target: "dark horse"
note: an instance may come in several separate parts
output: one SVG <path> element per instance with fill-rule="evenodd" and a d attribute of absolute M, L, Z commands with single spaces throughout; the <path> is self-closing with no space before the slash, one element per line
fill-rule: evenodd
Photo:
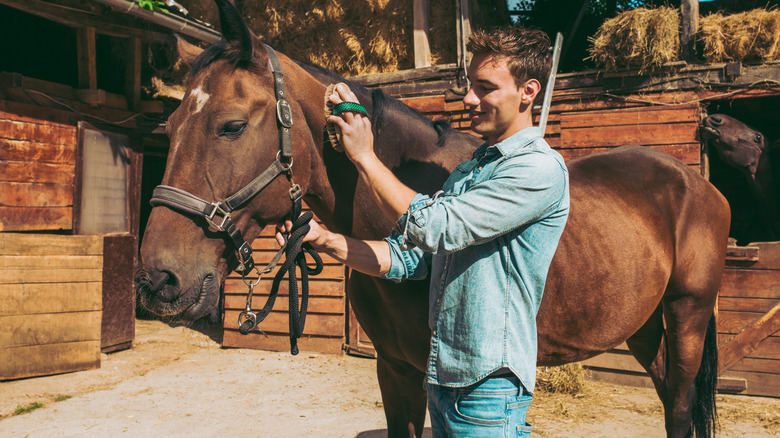
<path fill-rule="evenodd" d="M 558 365 L 590 358 L 626 341 L 633 354 L 649 373 L 664 404 L 668 436 L 710 435 L 714 424 L 714 387 L 717 357 L 713 311 L 724 264 L 729 224 L 729 209 L 725 200 L 706 180 L 674 158 L 648 148 L 628 147 L 570 162 L 571 208 L 569 220 L 552 264 L 538 318 L 538 365 Z M 168 122 L 171 146 L 163 182 L 208 200 L 220 200 L 240 189 L 273 162 L 279 148 L 274 91 L 267 52 L 245 25 L 238 11 L 226 0 L 218 0 L 224 40 L 202 52 L 182 42 L 179 51 L 191 66 L 187 94 Z M 426 413 L 426 398 L 422 385 L 429 344 L 427 282 L 392 283 L 354 273 L 349 280 L 349 298 L 358 319 L 376 347 L 378 374 L 390 436 L 421 435 Z M 323 100 L 327 84 L 344 80 L 333 74 L 280 56 L 293 117 L 294 178 L 305 194 L 305 200 L 330 229 L 364 239 L 378 239 L 388 234 L 393 224 L 381 216 L 351 163 L 327 142 L 324 127 Z M 141 249 L 142 266 L 137 281 L 140 301 L 152 312 L 192 320 L 208 314 L 218 305 L 220 284 L 236 262 L 231 245 L 207 228 L 206 222 L 161 206 L 152 210 Z M 362 104 L 372 113 L 377 154 L 409 187 L 429 193 L 438 189 L 452 168 L 470 156 L 481 140 L 434 123 L 394 100 L 351 84 Z M 279 176 L 233 217 L 248 240 L 255 238 L 265 225 L 282 221 L 290 212 L 289 182 Z"/>

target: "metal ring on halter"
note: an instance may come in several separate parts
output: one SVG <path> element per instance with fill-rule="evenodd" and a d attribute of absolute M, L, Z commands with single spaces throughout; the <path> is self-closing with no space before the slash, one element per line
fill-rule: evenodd
<path fill-rule="evenodd" d="M 242 280 L 246 286 L 250 288 L 254 288 L 260 282 L 262 273 L 261 272 L 258 267 L 259 266 L 254 266 L 254 269 L 258 276 L 256 281 L 252 282 L 251 281 L 247 281 L 247 277 L 246 275 L 242 275 Z"/>
<path fill-rule="evenodd" d="M 283 164 L 283 171 L 288 171 L 292 168 L 294 160 L 291 156 L 290 159 L 289 163 L 283 163 L 280 159 L 281 155 L 281 151 L 282 150 L 278 151 L 276 156 L 276 160 Z"/>

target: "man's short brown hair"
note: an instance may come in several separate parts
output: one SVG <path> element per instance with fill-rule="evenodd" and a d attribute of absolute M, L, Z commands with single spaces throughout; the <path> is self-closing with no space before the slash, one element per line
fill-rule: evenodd
<path fill-rule="evenodd" d="M 467 48 L 473 55 L 484 54 L 506 57 L 508 68 L 518 87 L 529 79 L 537 79 L 541 85 L 539 96 L 543 96 L 550 72 L 552 61 L 551 43 L 548 35 L 540 29 L 515 25 L 507 25 L 486 30 L 477 30 L 472 33 L 467 44 Z"/>

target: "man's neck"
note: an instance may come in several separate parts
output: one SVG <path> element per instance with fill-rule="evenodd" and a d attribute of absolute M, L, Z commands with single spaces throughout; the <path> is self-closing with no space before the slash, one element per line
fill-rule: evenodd
<path fill-rule="evenodd" d="M 492 137 L 488 137 L 488 143 L 490 147 L 510 137 L 524 129 L 534 126 L 533 124 L 533 120 L 530 114 L 528 116 L 519 118 L 517 123 L 513 124 L 502 134 L 498 136 Z"/>

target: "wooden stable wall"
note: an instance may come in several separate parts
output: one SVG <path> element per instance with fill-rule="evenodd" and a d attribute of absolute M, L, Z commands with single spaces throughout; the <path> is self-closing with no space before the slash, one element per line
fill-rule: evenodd
<path fill-rule="evenodd" d="M 0 380 L 53 374 L 98 368 L 100 364 L 102 295 L 103 236 L 70 236 L 0 233 L 0 358 Z"/>
<path fill-rule="evenodd" d="M 309 300 L 304 335 L 298 342 L 300 351 L 314 351 L 334 354 L 343 352 L 345 342 L 346 312 L 346 268 L 334 259 L 321 253 L 325 267 L 321 274 L 309 278 Z M 256 331 L 244 336 L 238 332 L 238 316 L 246 307 L 246 299 L 248 288 L 239 275 L 233 273 L 226 279 L 224 291 L 223 347 L 236 347 L 280 351 L 289 351 L 288 284 L 287 277 L 282 281 L 273 311 L 258 326 L 268 337 Z M 260 269 L 264 268 L 277 252 L 279 248 L 273 236 L 275 229 L 269 225 L 253 243 L 254 259 Z M 276 268 L 271 273 L 266 274 L 253 291 L 252 310 L 256 312 L 263 308 L 268 298 Z M 256 279 L 255 273 L 251 279 Z M 299 280 L 299 295 L 301 289 Z"/>
<path fill-rule="evenodd" d="M 20 115 L 0 110 L 0 231 L 59 230 L 68 230 L 72 227 L 74 174 L 77 139 L 77 130 L 75 126 Z"/>

